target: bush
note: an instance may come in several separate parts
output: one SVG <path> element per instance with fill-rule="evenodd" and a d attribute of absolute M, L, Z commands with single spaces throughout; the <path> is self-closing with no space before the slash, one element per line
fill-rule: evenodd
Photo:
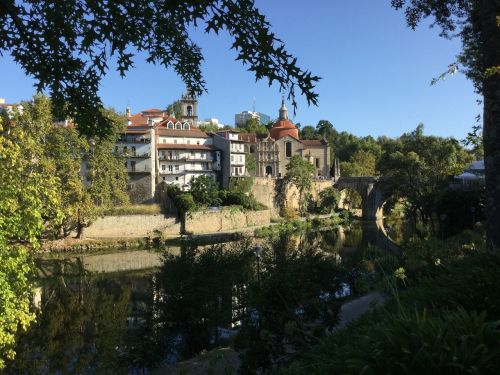
<path fill-rule="evenodd" d="M 174 200 L 175 204 L 179 211 L 184 213 L 193 210 L 197 207 L 197 205 L 194 200 L 193 195 L 189 193 L 182 193 L 177 196 Z"/>
<path fill-rule="evenodd" d="M 246 209 L 255 210 L 259 210 L 267 208 L 258 202 L 256 200 L 252 195 L 248 195 L 241 191 L 229 190 L 224 190 L 220 192 L 220 197 L 223 206 L 227 206 L 236 205 L 241 206 Z"/>

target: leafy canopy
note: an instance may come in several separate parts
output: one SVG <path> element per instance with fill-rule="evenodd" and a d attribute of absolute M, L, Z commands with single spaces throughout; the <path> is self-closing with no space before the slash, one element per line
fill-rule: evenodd
<path fill-rule="evenodd" d="M 317 95 L 312 89 L 319 78 L 297 67 L 297 59 L 287 52 L 283 44 L 270 29 L 270 24 L 256 7 L 253 0 L 186 0 L 182 1 L 158 0 L 153 1 L 133 0 L 125 2 L 107 1 L 67 1 L 27 0 L 20 2 L 1 0 L 0 5 L 0 54 L 7 53 L 31 76 L 36 79 L 38 91 L 49 90 L 60 117 L 67 116 L 74 118 L 79 125 L 79 130 L 85 134 L 101 135 L 109 132 L 109 122 L 102 111 L 102 103 L 97 91 L 102 78 L 108 71 L 110 61 L 116 61 L 118 71 L 123 77 L 133 65 L 135 54 L 140 53 L 146 55 L 147 62 L 173 68 L 194 95 L 206 91 L 201 69 L 203 58 L 200 47 L 191 39 L 190 34 L 195 27 L 202 25 L 204 31 L 218 33 L 225 30 L 233 40 L 231 47 L 237 51 L 236 60 L 241 60 L 254 73 L 257 80 L 267 78 L 270 85 L 277 82 L 281 90 L 288 91 L 288 96 L 296 108 L 295 94 L 297 90 L 306 97 L 308 103 L 317 104 Z"/>

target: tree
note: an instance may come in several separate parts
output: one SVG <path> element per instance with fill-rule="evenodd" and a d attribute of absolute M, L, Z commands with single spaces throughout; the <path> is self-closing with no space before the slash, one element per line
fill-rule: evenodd
<path fill-rule="evenodd" d="M 243 128 L 246 132 L 250 133 L 263 134 L 267 134 L 267 130 L 266 127 L 260 124 L 260 120 L 257 118 L 252 118 L 248 120 L 247 120 L 244 128 Z"/>
<path fill-rule="evenodd" d="M 463 66 L 465 75 L 473 82 L 477 91 L 484 96 L 483 107 L 483 136 L 486 179 L 487 213 L 487 245 L 490 250 L 500 249 L 500 232 L 497 227 L 500 219 L 500 158 L 500 0 L 450 0 L 437 2 L 433 0 L 391 0 L 391 5 L 397 9 L 405 8 L 406 19 L 409 26 L 414 29 L 423 18 L 434 17 L 434 23 L 440 27 L 442 31 L 441 35 L 447 37 L 460 37 L 463 48 L 457 59 L 457 63 L 453 65 L 453 71 Z"/>
<path fill-rule="evenodd" d="M 289 162 L 286 167 L 287 172 L 285 178 L 286 183 L 295 185 L 299 192 L 299 207 L 301 214 L 305 214 L 305 208 L 307 207 L 307 203 L 305 198 L 306 192 L 309 192 L 312 186 L 312 177 L 315 172 L 315 168 L 313 164 L 309 163 L 309 162 L 298 155 L 295 155 L 290 158 Z"/>
<path fill-rule="evenodd" d="M 371 153 L 367 151 L 362 150 L 358 150 L 354 155 L 352 155 L 349 162 L 340 162 L 341 175 L 346 177 L 357 176 L 375 176 L 376 172 L 376 161 L 375 156 Z"/>
<path fill-rule="evenodd" d="M 320 139 L 321 137 L 321 135 L 317 133 L 316 129 L 312 126 L 311 125 L 307 125 L 303 127 L 301 131 L 301 139 L 308 140 Z"/>
<path fill-rule="evenodd" d="M 183 115 L 182 113 L 182 109 L 181 102 L 177 100 L 167 106 L 166 111 L 169 115 L 174 117 L 179 120 Z"/>
<path fill-rule="evenodd" d="M 396 196 L 406 198 L 411 207 L 411 216 L 415 223 L 418 214 L 425 224 L 429 222 L 433 225 L 433 215 L 435 211 L 439 194 L 447 184 L 446 177 L 459 174 L 472 159 L 470 154 L 455 139 L 423 135 L 423 125 L 420 124 L 412 133 L 403 134 L 400 138 L 397 149 L 391 147 L 390 152 L 384 153 L 379 162 L 378 168 L 384 176 L 392 178 L 387 182 Z"/>
<path fill-rule="evenodd" d="M 31 287 L 32 253 L 40 247 L 40 240 L 46 226 L 56 227 L 60 223 L 62 216 L 57 188 L 57 179 L 54 174 L 54 167 L 43 154 L 43 133 L 47 126 L 52 125 L 52 119 L 47 103 L 42 101 L 40 106 L 36 106 L 40 99 L 36 96 L 33 103 L 24 103 L 24 113 L 15 113 L 11 118 L 0 112 L 0 371 L 5 365 L 5 360 L 13 358 L 15 354 L 13 349 L 18 331 L 27 329 L 34 316 L 31 312 L 29 295 Z"/>
<path fill-rule="evenodd" d="M 194 198 L 195 202 L 201 205 L 212 206 L 219 206 L 221 202 L 219 195 L 218 183 L 214 178 L 204 175 L 200 175 L 200 176 L 191 180 L 189 184 L 190 186 L 190 192 Z"/>
<path fill-rule="evenodd" d="M 318 132 L 321 136 L 327 138 L 328 140 L 331 136 L 336 134 L 336 131 L 332 123 L 327 120 L 320 120 L 317 125 L 316 128 Z"/>
<path fill-rule="evenodd" d="M 248 65 L 258 81 L 266 77 L 270 85 L 277 82 L 281 90 L 288 91 L 288 96 L 296 108 L 295 94 L 297 90 L 306 96 L 308 103 L 317 104 L 317 94 L 313 92 L 313 87 L 320 78 L 298 68 L 296 59 L 286 51 L 284 45 L 271 30 L 268 22 L 255 6 L 253 0 L 186 0 L 182 2 L 137 0 L 129 2 L 99 1 L 95 2 L 79 1 L 61 2 L 28 0 L 21 2 L 0 0 L 0 53 L 10 54 L 26 73 L 37 81 L 37 89 L 50 91 L 59 118 L 73 117 L 79 125 L 79 129 L 82 133 L 101 136 L 111 131 L 108 120 L 102 112 L 102 103 L 98 93 L 100 81 L 109 69 L 108 63 L 112 60 L 117 62 L 117 69 L 123 77 L 132 65 L 136 52 L 146 54 L 148 63 L 159 63 L 167 68 L 172 66 L 192 94 L 201 94 L 206 90 L 201 70 L 203 57 L 200 48 L 190 37 L 194 25 L 204 25 L 205 32 L 227 31 L 233 40 L 231 47 L 237 51 L 237 59 Z"/>
<path fill-rule="evenodd" d="M 245 167 L 247 171 L 251 174 L 253 174 L 256 170 L 257 167 L 255 158 L 253 154 L 248 153 L 245 157 Z"/>
<path fill-rule="evenodd" d="M 325 213 L 329 213 L 333 212 L 338 205 L 340 199 L 340 195 L 338 190 L 334 187 L 329 187 L 319 192 L 320 208 L 321 212 Z"/>

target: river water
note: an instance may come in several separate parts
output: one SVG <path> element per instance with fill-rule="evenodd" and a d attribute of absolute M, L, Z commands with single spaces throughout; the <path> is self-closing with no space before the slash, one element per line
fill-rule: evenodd
<path fill-rule="evenodd" d="M 314 233 L 284 234 L 273 239 L 243 240 L 200 246 L 188 242 L 154 251 L 142 250 L 70 257 L 60 260 L 39 261 L 40 275 L 32 294 L 38 320 L 18 340 L 16 359 L 6 368 L 6 374 L 123 374 L 150 373 L 151 369 L 191 357 L 201 352 L 226 343 L 240 332 L 237 344 L 246 349 L 257 343 L 248 343 L 258 322 L 264 327 L 265 311 L 274 309 L 273 319 L 283 320 L 280 314 L 287 309 L 292 311 L 292 319 L 320 321 L 324 325 L 333 324 L 339 299 L 355 292 L 358 286 L 352 276 L 365 249 L 372 245 L 391 251 L 397 251 L 380 225 L 373 223 L 354 223 L 347 229 L 338 228 Z M 285 295 L 283 305 L 276 305 L 281 293 Z M 263 248 L 263 253 L 257 256 L 256 248 Z M 295 307 L 287 308 L 295 301 L 300 301 Z M 313 299 L 315 303 L 304 303 Z"/>

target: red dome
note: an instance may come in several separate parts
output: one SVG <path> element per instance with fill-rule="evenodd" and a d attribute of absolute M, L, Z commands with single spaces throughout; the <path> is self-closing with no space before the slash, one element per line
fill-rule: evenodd
<path fill-rule="evenodd" d="M 290 136 L 294 138 L 299 139 L 299 134 L 298 130 L 295 126 L 290 120 L 286 119 L 279 119 L 273 126 L 270 131 L 271 137 L 277 140 L 286 136 Z"/>

